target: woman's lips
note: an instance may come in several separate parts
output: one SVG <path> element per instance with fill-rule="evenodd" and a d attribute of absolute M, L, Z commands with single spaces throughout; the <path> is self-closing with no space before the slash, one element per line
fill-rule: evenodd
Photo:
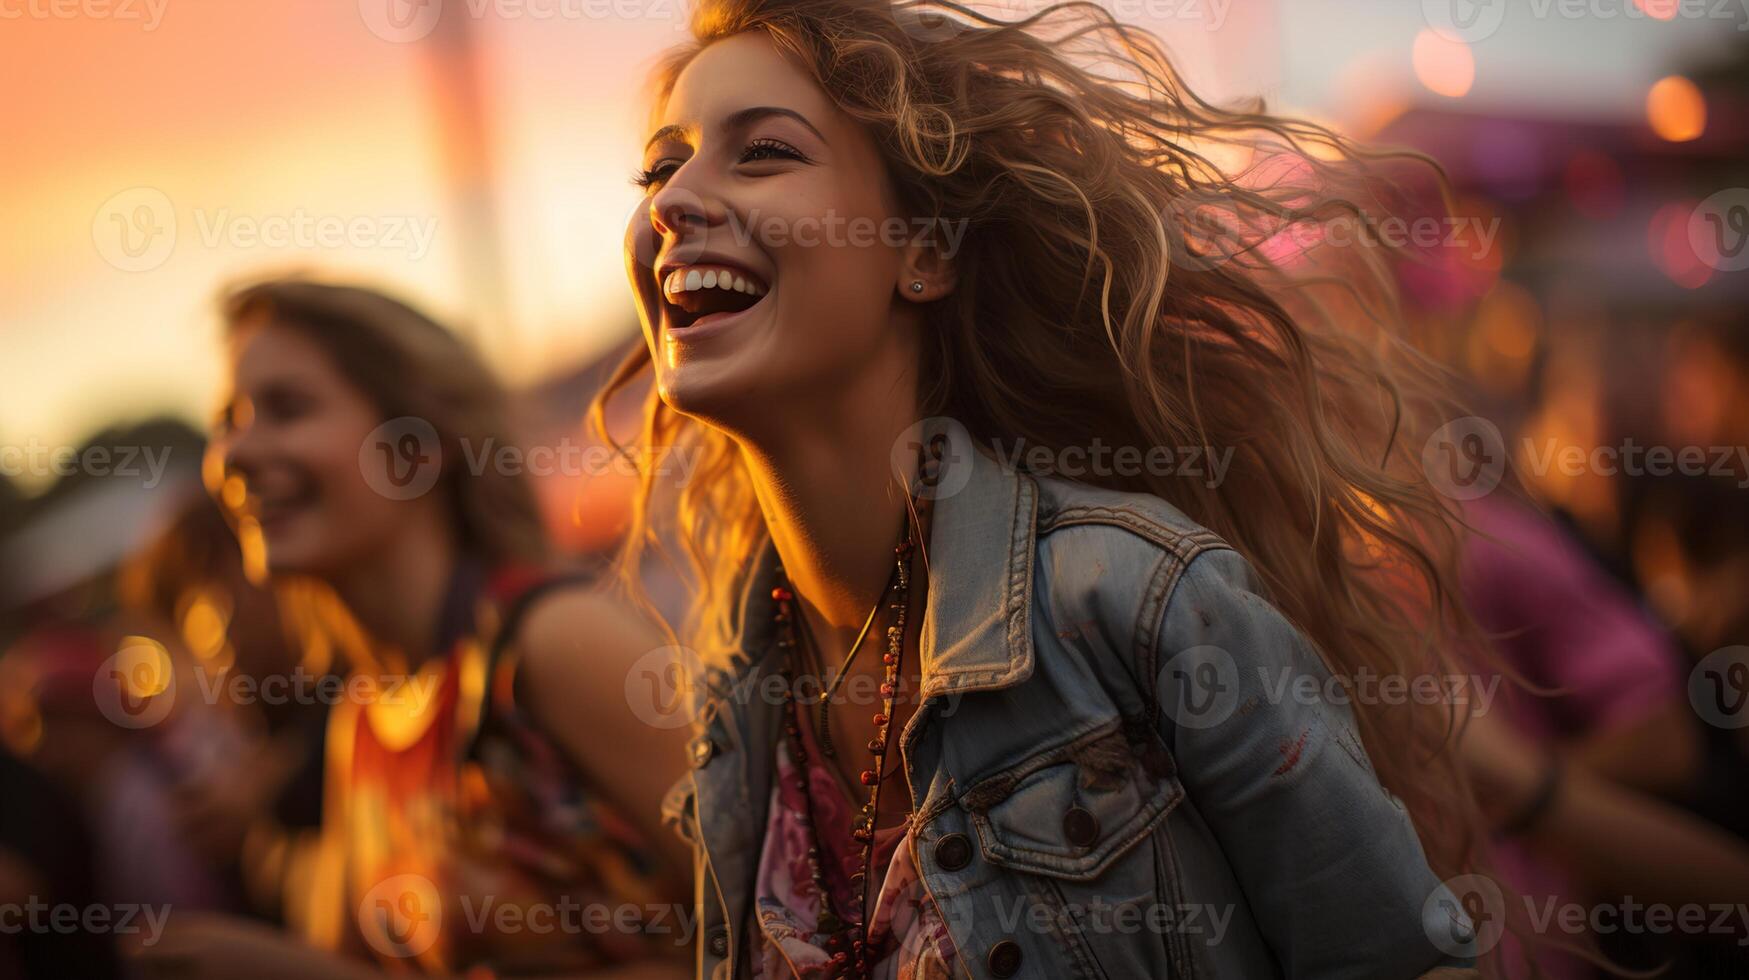
<path fill-rule="evenodd" d="M 693 342 L 728 331 L 761 308 L 767 300 L 763 296 L 750 306 L 742 310 L 713 312 L 693 317 L 683 323 L 678 321 L 675 315 L 680 310 L 671 303 L 663 302 L 663 331 L 665 336 L 675 342 Z"/>
<path fill-rule="evenodd" d="M 662 321 L 665 333 L 677 339 L 695 340 L 726 330 L 762 303 L 770 287 L 747 269 L 729 263 L 712 261 L 673 267 L 659 277 L 658 282 L 662 305 Z"/>

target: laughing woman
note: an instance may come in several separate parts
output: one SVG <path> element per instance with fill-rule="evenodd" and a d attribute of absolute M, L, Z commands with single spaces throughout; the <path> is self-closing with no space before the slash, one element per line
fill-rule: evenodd
<path fill-rule="evenodd" d="M 1449 603 L 1453 527 L 1417 462 L 1437 401 L 1425 370 L 1383 331 L 1335 330 L 1261 242 L 1287 231 L 1372 217 L 1334 189 L 1355 185 L 1370 159 L 1321 128 L 1207 105 L 1186 93 L 1154 40 L 1089 4 L 1061 5 L 1009 24 L 958 7 L 865 0 L 707 0 L 694 12 L 691 41 L 664 63 L 639 182 L 648 196 L 627 230 L 627 264 L 647 343 L 616 380 L 654 372 L 645 438 L 703 454 L 702 472 L 669 507 L 653 474 L 628 570 L 652 542 L 678 540 L 698 573 L 695 769 L 668 796 L 667 811 L 693 847 L 702 920 L 699 976 L 1408 977 L 1471 964 L 1473 926 L 1440 878 L 1463 872 L 1475 816 L 1445 742 L 1447 714 L 1421 705 L 1341 704 L 1323 695 L 1333 675 L 1445 673 L 1429 639 L 1460 613 Z M 1369 261 L 1344 282 L 1363 296 L 1390 298 L 1383 264 Z M 1249 153 L 1254 172 L 1235 180 L 1213 163 Z M 1269 160 L 1293 162 L 1272 182 L 1258 172 Z"/>
<path fill-rule="evenodd" d="M 662 794 L 684 763 L 684 735 L 644 723 L 626 698 L 626 674 L 661 641 L 658 631 L 550 563 L 532 489 L 517 471 L 467 465 L 486 446 L 506 444 L 506 394 L 468 346 L 429 317 L 379 292 L 311 281 L 275 279 L 238 290 L 225 301 L 230 388 L 208 452 L 212 487 L 238 528 L 246 563 L 268 575 L 301 626 L 318 673 L 331 657 L 344 685 L 302 685 L 292 690 L 330 692 L 324 753 L 321 827 L 305 833 L 258 825 L 250 834 L 255 884 L 297 940 L 246 922 L 173 916 L 166 940 L 143 954 L 154 977 L 357 978 L 413 974 L 448 977 L 671 977 L 684 968 L 684 947 L 671 941 L 675 905 L 683 900 L 685 853 L 657 824 Z"/>

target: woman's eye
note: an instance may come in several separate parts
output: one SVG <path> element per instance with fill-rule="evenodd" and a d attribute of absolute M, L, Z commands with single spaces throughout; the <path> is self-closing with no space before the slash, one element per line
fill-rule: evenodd
<path fill-rule="evenodd" d="M 642 169 L 633 174 L 632 183 L 641 188 L 648 189 L 668 179 L 677 168 L 678 164 L 672 161 L 662 161 L 647 169 Z"/>
<path fill-rule="evenodd" d="M 271 391 L 258 400 L 257 411 L 259 415 L 276 423 L 284 423 L 291 422 L 310 414 L 315 407 L 311 399 L 299 393 L 287 391 Z"/>
<path fill-rule="evenodd" d="M 740 162 L 745 163 L 771 159 L 788 159 L 798 161 L 806 161 L 805 156 L 793 147 L 779 140 L 768 138 L 761 138 L 751 142 L 742 153 Z"/>

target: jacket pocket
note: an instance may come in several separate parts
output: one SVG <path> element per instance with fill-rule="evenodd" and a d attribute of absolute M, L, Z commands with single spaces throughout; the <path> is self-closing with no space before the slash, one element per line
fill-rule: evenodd
<path fill-rule="evenodd" d="M 1157 764 L 1159 747 L 1131 742 L 1115 722 L 971 786 L 960 798 L 960 805 L 967 811 L 986 859 L 993 865 L 1073 881 L 1090 881 L 1102 875 L 1118 858 L 1148 836 L 1184 797 L 1183 786 L 1170 766 Z"/>

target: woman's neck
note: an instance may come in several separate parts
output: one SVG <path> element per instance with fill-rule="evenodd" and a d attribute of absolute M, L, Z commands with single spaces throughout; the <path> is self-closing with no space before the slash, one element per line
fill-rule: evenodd
<path fill-rule="evenodd" d="M 881 594 L 892 570 L 893 550 L 905 525 L 907 501 L 891 461 L 894 444 L 916 420 L 916 380 L 914 370 L 885 375 L 870 371 L 858 385 L 866 390 L 839 391 L 827 404 L 785 408 L 785 423 L 756 442 L 743 438 L 740 442 L 764 516 L 783 567 L 805 613 L 832 632 L 854 635 Z"/>
<path fill-rule="evenodd" d="M 459 549 L 449 529 L 437 522 L 414 522 L 384 546 L 374 550 L 365 561 L 352 565 L 329 582 L 372 643 L 378 659 L 390 670 L 399 665 L 411 671 L 433 655 L 439 618 L 459 559 Z"/>

